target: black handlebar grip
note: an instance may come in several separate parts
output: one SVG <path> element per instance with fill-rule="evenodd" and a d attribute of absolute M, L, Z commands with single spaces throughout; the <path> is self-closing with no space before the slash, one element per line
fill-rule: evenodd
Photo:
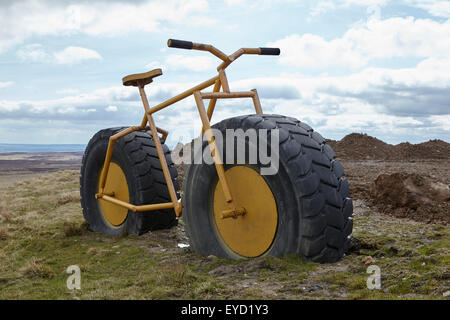
<path fill-rule="evenodd" d="M 263 55 L 280 55 L 280 49 L 278 48 L 260 48 L 261 52 L 260 54 Z"/>
<path fill-rule="evenodd" d="M 180 40 L 170 39 L 169 39 L 167 43 L 168 47 L 178 48 L 183 49 L 192 49 L 193 47 L 193 42 Z"/>

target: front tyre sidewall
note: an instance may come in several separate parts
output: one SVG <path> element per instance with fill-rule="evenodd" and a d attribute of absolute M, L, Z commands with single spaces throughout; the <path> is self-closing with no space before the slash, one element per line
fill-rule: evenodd
<path fill-rule="evenodd" d="M 214 165 L 200 164 L 188 166 L 187 173 L 185 180 L 185 196 L 183 218 L 185 222 L 185 229 L 196 252 L 205 255 L 213 255 L 223 258 L 240 259 L 247 258 L 232 251 L 224 242 L 216 226 L 214 215 L 213 195 L 218 181 L 217 171 Z M 292 191 L 294 187 L 285 181 L 290 181 L 288 175 L 281 164 L 278 174 L 274 175 L 262 176 L 266 181 L 272 192 L 276 202 L 278 214 L 278 221 L 277 230 L 272 244 L 269 248 L 263 255 L 279 256 L 283 254 L 296 252 L 298 233 L 298 213 L 297 202 Z M 259 173 L 261 168 L 257 165 L 245 165 L 251 167 Z M 232 165 L 224 165 L 225 171 L 233 166 Z M 248 145 L 246 150 L 249 150 Z"/>
<path fill-rule="evenodd" d="M 84 163 L 84 184 L 83 197 L 87 203 L 86 210 L 84 214 L 85 219 L 87 220 L 92 231 L 99 232 L 109 235 L 121 235 L 126 233 L 128 223 L 132 216 L 129 211 L 126 220 L 119 226 L 115 226 L 106 220 L 101 210 L 99 202 L 95 197 L 95 195 L 98 191 L 101 172 L 103 167 L 108 143 L 108 139 L 101 139 L 91 146 Z M 119 165 L 126 177 L 129 190 L 131 204 L 134 200 L 132 195 L 135 194 L 134 186 L 128 183 L 130 174 L 127 164 L 127 160 L 123 153 L 119 152 L 118 148 L 115 148 L 113 152 L 112 161 Z"/>

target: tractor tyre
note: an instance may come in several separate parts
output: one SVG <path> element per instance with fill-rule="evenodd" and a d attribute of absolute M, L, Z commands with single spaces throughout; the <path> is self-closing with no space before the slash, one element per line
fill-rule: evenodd
<path fill-rule="evenodd" d="M 236 164 L 236 151 L 234 155 L 235 164 L 227 164 L 225 147 L 221 152 L 226 176 L 235 202 L 246 209 L 246 213 L 241 216 L 223 219 L 221 213 L 226 207 L 221 185 L 214 164 L 201 163 L 186 165 L 183 187 L 183 219 L 191 248 L 199 254 L 235 259 L 252 258 L 265 255 L 278 256 L 295 252 L 308 260 L 316 262 L 336 262 L 344 256 L 349 246 L 353 223 L 351 216 L 353 211 L 352 201 L 349 197 L 349 184 L 343 176 L 344 170 L 332 149 L 323 137 L 306 124 L 295 119 L 279 115 L 265 115 L 257 114 L 226 119 L 212 127 L 222 133 L 224 147 L 226 143 L 226 129 L 242 129 L 245 133 L 249 129 L 279 130 L 279 141 L 273 141 L 279 145 L 279 164 L 278 173 L 271 175 L 260 175 L 260 169 L 267 166 L 267 162 L 262 162 L 258 153 L 257 163 L 251 163 L 248 152 L 252 148 L 259 148 L 259 135 L 257 144 L 245 139 L 246 152 L 245 163 Z M 203 141 L 201 149 L 193 152 L 204 152 L 209 146 Z M 268 133 L 266 140 L 271 144 L 271 137 Z"/>
<path fill-rule="evenodd" d="M 116 235 L 131 234 L 140 235 L 153 230 L 169 228 L 179 223 L 173 209 L 143 212 L 135 212 L 108 202 L 102 199 L 96 199 L 95 194 L 99 192 L 100 175 L 104 164 L 108 143 L 110 137 L 126 128 L 110 128 L 99 131 L 92 137 L 87 146 L 83 157 L 80 178 L 80 188 L 81 204 L 84 217 L 88 223 L 91 230 L 109 235 Z M 171 202 L 170 196 L 153 139 L 151 133 L 146 131 L 136 131 L 117 140 L 114 146 L 111 163 L 105 188 L 105 193 L 114 193 L 114 198 L 136 205 L 141 205 L 166 202 Z M 163 149 L 175 188 L 178 189 L 177 176 L 177 171 L 171 159 L 168 147 L 163 144 Z"/>

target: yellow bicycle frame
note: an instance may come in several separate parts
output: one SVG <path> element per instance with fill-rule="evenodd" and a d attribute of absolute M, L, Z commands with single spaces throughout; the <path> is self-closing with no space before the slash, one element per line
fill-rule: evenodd
<path fill-rule="evenodd" d="M 169 132 L 156 127 L 152 114 L 192 95 L 194 96 L 202 123 L 202 133 L 205 133 L 215 165 L 217 172 L 229 209 L 222 212 L 222 217 L 227 218 L 245 214 L 245 209 L 239 207 L 234 203 L 231 191 L 225 175 L 223 165 L 211 129 L 210 121 L 214 111 L 217 99 L 242 98 L 252 98 L 256 113 L 261 115 L 262 111 L 257 89 L 241 92 L 231 92 L 229 86 L 225 70 L 231 63 L 244 54 L 262 54 L 263 48 L 242 48 L 228 56 L 213 46 L 197 43 L 188 43 L 192 46 L 187 49 L 208 51 L 222 60 L 222 64 L 217 69 L 218 75 L 178 95 L 150 108 L 146 94 L 144 90 L 145 85 L 144 81 L 137 81 L 139 91 L 145 110 L 145 114 L 140 126 L 132 126 L 110 137 L 103 168 L 101 173 L 99 191 L 94 197 L 107 201 L 136 212 L 141 212 L 173 208 L 177 216 L 181 216 L 182 210 L 181 200 L 177 198 L 175 190 L 161 144 L 161 139 L 164 142 Z M 151 131 L 172 202 L 143 205 L 134 205 L 115 198 L 113 194 L 105 194 L 104 192 L 115 141 L 135 131 L 148 130 Z M 212 92 L 201 93 L 200 91 L 214 85 Z M 168 40 L 168 47 L 176 47 L 171 43 L 180 40 Z M 209 104 L 206 110 L 203 99 L 210 99 Z M 158 133 L 162 135 L 160 140 Z"/>

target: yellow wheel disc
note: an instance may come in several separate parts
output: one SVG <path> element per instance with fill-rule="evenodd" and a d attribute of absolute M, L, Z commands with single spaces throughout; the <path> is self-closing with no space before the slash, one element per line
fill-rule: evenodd
<path fill-rule="evenodd" d="M 265 253 L 270 247 L 276 234 L 278 222 L 278 213 L 275 199 L 271 190 L 263 177 L 255 170 L 249 167 L 243 166 L 234 166 L 227 170 L 225 173 L 233 197 L 233 201 L 237 207 L 244 207 L 246 211 L 245 215 L 234 218 L 222 219 L 222 211 L 229 209 L 225 200 L 220 181 L 217 183 L 214 194 L 214 212 L 217 229 L 223 241 L 231 250 L 240 255 L 246 257 L 256 257 Z"/>
<path fill-rule="evenodd" d="M 113 194 L 115 198 L 129 203 L 129 191 L 127 183 L 126 177 L 120 166 L 113 162 L 111 162 L 107 177 L 104 193 L 108 195 Z M 128 209 L 119 206 L 101 199 L 99 199 L 100 208 L 102 212 L 104 217 L 108 222 L 114 226 L 120 226 L 125 220 L 127 216 Z"/>

